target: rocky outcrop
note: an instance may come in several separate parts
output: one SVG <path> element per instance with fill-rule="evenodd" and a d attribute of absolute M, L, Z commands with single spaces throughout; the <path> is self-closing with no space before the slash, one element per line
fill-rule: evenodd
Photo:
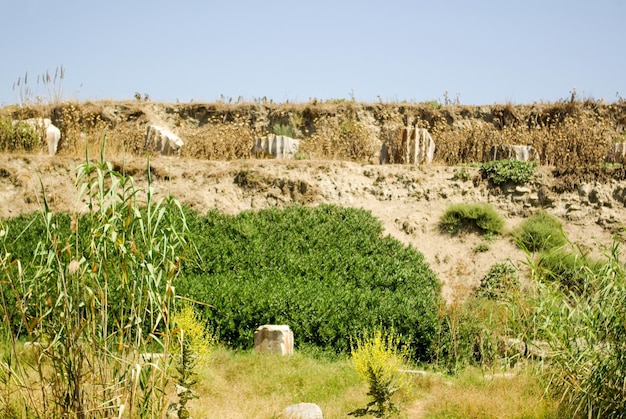
<path fill-rule="evenodd" d="M 147 128 L 144 150 L 149 151 L 155 151 L 164 155 L 172 155 L 180 152 L 180 150 L 184 143 L 180 137 L 169 130 L 160 126 L 154 125 L 148 125 Z"/>
<path fill-rule="evenodd" d="M 272 134 L 265 137 L 256 139 L 254 144 L 251 150 L 251 154 L 256 157 L 270 156 L 277 159 L 293 159 L 299 150 L 300 141 L 284 135 L 276 135 Z"/>
<path fill-rule="evenodd" d="M 432 163 L 435 151 L 435 144 L 432 137 L 427 129 L 413 127 L 412 126 L 400 128 L 398 132 L 394 134 L 389 134 L 387 140 L 382 146 L 380 156 L 380 164 L 397 163 L 404 164 L 411 163 L 415 164 L 426 163 Z"/>
<path fill-rule="evenodd" d="M 514 145 L 504 144 L 502 145 L 492 146 L 489 153 L 489 160 L 498 160 L 513 159 L 521 161 L 539 162 L 539 155 L 537 151 L 533 146 L 523 145 Z"/>

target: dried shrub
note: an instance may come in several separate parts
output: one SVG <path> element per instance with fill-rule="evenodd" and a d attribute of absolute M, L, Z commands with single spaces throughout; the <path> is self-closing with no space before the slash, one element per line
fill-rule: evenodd
<path fill-rule="evenodd" d="M 83 156 L 87 144 L 92 154 L 97 153 L 106 136 L 108 154 L 115 158 L 124 153 L 139 155 L 144 154 L 145 124 L 161 121 L 179 135 L 185 143 L 181 153 L 185 157 L 218 160 L 248 158 L 254 140 L 275 130 L 301 137 L 300 156 L 367 162 L 378 161 L 381 145 L 391 132 L 401 127 L 412 126 L 428 129 L 436 144 L 435 163 L 454 165 L 488 161 L 491 147 L 497 145 L 531 145 L 538 151 L 541 164 L 554 166 L 567 171 L 568 183 L 577 182 L 575 168 L 597 166 L 603 162 L 614 142 L 623 141 L 620 131 L 626 126 L 626 107 L 622 102 L 608 105 L 590 100 L 580 101 L 575 98 L 554 103 L 526 105 L 461 106 L 456 104 L 434 107 L 430 104 L 392 103 L 357 103 L 348 100 L 340 101 L 276 104 L 264 98 L 250 102 L 225 100 L 209 104 L 158 105 L 147 102 L 57 103 L 0 109 L 0 116 L 13 120 L 46 116 L 63 131 L 59 153 Z"/>
<path fill-rule="evenodd" d="M 376 128 L 361 121 L 356 116 L 344 115 L 337 116 L 327 116 L 319 118 L 314 122 L 314 133 L 302 143 L 302 152 L 319 158 L 338 159 L 345 159 L 353 161 L 367 161 L 377 157 L 381 145 Z"/>
<path fill-rule="evenodd" d="M 249 121 L 242 115 L 235 115 L 232 122 L 225 123 L 221 121 L 216 117 L 211 117 L 206 124 L 195 128 L 184 128 L 180 130 L 180 136 L 184 139 L 185 143 L 180 156 L 214 160 L 232 160 L 250 158 L 251 148 L 254 142 L 261 134 L 258 130 L 251 127 Z"/>

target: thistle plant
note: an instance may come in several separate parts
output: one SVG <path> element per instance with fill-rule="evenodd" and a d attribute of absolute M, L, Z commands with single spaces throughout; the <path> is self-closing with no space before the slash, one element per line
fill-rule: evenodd
<path fill-rule="evenodd" d="M 352 362 L 357 372 L 361 378 L 368 382 L 369 388 L 368 394 L 372 399 L 365 408 L 360 408 L 348 414 L 352 416 L 358 416 L 372 415 L 376 417 L 387 417 L 399 412 L 399 405 L 393 401 L 394 395 L 405 392 L 409 389 L 411 383 L 410 376 L 404 372 L 409 358 L 408 346 L 400 346 L 400 337 L 393 334 L 393 330 L 388 333 L 379 330 L 368 336 L 357 340 L 351 351 Z"/>

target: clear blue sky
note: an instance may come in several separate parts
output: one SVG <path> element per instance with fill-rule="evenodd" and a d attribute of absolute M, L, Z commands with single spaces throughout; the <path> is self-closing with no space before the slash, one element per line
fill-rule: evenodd
<path fill-rule="evenodd" d="M 574 88 L 579 96 L 615 102 L 619 95 L 626 98 L 626 0 L 506 0 L 490 1 L 452 0 L 404 1 L 336 0 L 195 1 L 129 0 L 2 0 L 0 11 L 0 39 L 2 62 L 0 66 L 0 106 L 18 102 L 13 85 L 28 71 L 28 85 L 35 94 L 46 94 L 41 85 L 37 86 L 36 76 L 64 66 L 63 98 L 74 100 L 132 99 L 135 92 L 148 93 L 153 101 L 212 102 L 223 96 L 250 100 L 264 96 L 277 102 L 354 97 L 357 101 L 413 101 L 444 100 L 444 93 L 466 105 L 551 102 L 568 97 Z"/>

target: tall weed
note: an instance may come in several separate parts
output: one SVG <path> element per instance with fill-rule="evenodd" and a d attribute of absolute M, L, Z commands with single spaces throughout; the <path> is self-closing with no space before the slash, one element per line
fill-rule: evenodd
<path fill-rule="evenodd" d="M 167 354 L 170 346 L 170 315 L 174 302 L 174 284 L 186 246 L 185 220 L 179 204 L 172 197 L 154 202 L 151 188 L 144 192 L 135 188 L 132 179 L 117 172 L 102 158 L 98 163 L 87 160 L 77 168 L 77 184 L 87 208 L 87 214 L 74 214 L 65 219 L 54 216 L 45 202 L 40 215 L 44 232 L 32 248 L 32 261 L 16 259 L 11 252 L 12 244 L 5 233 L 0 238 L 2 283 L 0 289 L 0 308 L 6 323 L 6 342 L 11 351 L 2 366 L 20 385 L 13 387 L 26 412 L 37 417 L 51 414 L 56 417 L 106 417 L 126 415 L 144 417 L 158 416 L 164 411 L 166 388 L 169 379 L 166 369 L 145 361 L 140 354 L 155 351 L 164 353 L 163 366 L 168 364 Z M 25 338 L 43 349 L 32 365 L 19 352 L 17 342 Z M 70 226 L 59 224 L 64 219 Z"/>
<path fill-rule="evenodd" d="M 608 252 L 602 265 L 595 270 L 585 269 L 580 271 L 576 292 L 552 282 L 546 282 L 541 269 L 533 269 L 538 291 L 533 320 L 538 336 L 545 340 L 549 346 L 549 360 L 544 365 L 547 389 L 560 400 L 564 413 L 571 417 L 615 418 L 622 417 L 626 407 L 623 372 L 626 368 L 626 318 L 626 271 L 620 260 L 619 244 L 614 244 Z"/>
<path fill-rule="evenodd" d="M 356 339 L 356 342 L 351 351 L 352 362 L 359 376 L 368 383 L 369 388 L 368 395 L 372 398 L 365 408 L 359 408 L 348 415 L 359 417 L 367 415 L 372 415 L 376 417 L 387 417 L 400 411 L 396 394 L 407 393 L 411 383 L 411 377 L 406 372 L 409 359 L 409 353 L 408 348 L 401 346 L 401 337 L 395 335 L 393 331 L 385 332 L 378 330 L 371 335 Z"/>

